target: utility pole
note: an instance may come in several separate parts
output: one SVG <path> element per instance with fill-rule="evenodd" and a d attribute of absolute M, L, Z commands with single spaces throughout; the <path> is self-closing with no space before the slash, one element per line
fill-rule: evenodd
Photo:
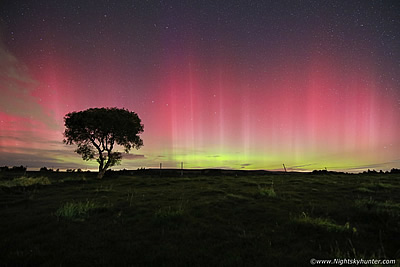
<path fill-rule="evenodd" d="M 183 162 L 181 162 L 181 176 L 183 176 Z"/>

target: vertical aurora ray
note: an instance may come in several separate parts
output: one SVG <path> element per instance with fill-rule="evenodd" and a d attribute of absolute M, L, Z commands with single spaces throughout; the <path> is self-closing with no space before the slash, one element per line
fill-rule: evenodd
<path fill-rule="evenodd" d="M 286 67 L 286 72 L 270 74 L 256 82 L 249 82 L 245 77 L 228 67 L 209 68 L 205 73 L 200 66 L 190 62 L 182 63 L 178 70 L 170 75 L 168 85 L 161 90 L 163 99 L 168 103 L 158 112 L 163 115 L 163 135 L 170 138 L 169 144 L 165 146 L 170 161 L 175 163 L 175 167 L 183 160 L 186 167 L 216 167 L 258 169 L 280 169 L 282 162 L 294 169 L 310 169 L 327 167 L 331 169 L 345 170 L 393 160 L 396 156 L 395 149 L 399 144 L 394 133 L 399 127 L 400 120 L 393 97 L 380 93 L 373 69 L 366 66 L 363 70 L 342 68 L 339 60 L 319 59 L 313 61 L 302 71 Z"/>

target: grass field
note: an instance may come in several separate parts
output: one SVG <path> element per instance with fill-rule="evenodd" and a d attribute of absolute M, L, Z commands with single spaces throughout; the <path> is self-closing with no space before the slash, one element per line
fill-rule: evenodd
<path fill-rule="evenodd" d="M 96 180 L 93 173 L 59 173 L 43 174 L 39 172 L 0 178 L 0 266 L 310 266 L 310 258 L 323 259 L 396 259 L 399 267 L 400 249 L 400 174 L 372 174 L 368 175 L 276 173 L 243 176 L 229 175 L 205 175 L 186 177 L 161 177 L 142 174 L 134 175 L 115 175 Z"/>

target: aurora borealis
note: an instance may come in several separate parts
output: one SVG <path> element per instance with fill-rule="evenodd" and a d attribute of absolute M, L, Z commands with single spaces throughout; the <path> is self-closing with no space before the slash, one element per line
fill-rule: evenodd
<path fill-rule="evenodd" d="M 123 107 L 137 113 L 144 123 L 144 147 L 125 156 L 119 168 L 157 167 L 161 161 L 165 167 L 176 168 L 184 161 L 185 168 L 220 168 L 281 170 L 283 162 L 290 170 L 310 170 L 327 168 L 331 170 L 362 171 L 367 169 L 386 170 L 400 167 L 400 3 L 396 1 L 43 1 L 6 1 L 0 4 L 1 31 L 0 58 L 0 165 L 23 165 L 33 169 L 42 167 L 96 169 L 97 162 L 85 162 L 73 151 L 75 147 L 63 145 L 63 118 L 66 113 L 94 107 Z"/>

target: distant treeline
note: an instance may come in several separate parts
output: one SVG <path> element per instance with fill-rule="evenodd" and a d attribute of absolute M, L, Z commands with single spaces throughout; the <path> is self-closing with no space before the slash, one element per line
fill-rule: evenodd
<path fill-rule="evenodd" d="M 268 173 L 286 173 L 282 171 L 249 170 L 235 170 L 213 169 L 183 169 L 185 170 L 177 169 L 151 169 L 139 168 L 136 170 L 108 170 L 106 174 L 117 173 L 127 175 L 137 173 L 154 175 L 157 174 L 170 175 L 174 176 L 178 174 L 182 174 L 183 172 L 192 174 L 209 175 L 241 175 L 260 175 Z M 22 166 L 16 166 L 10 167 L 6 166 L 0 167 L 0 172 L 26 172 L 28 167 Z M 379 171 L 367 169 L 369 170 L 362 172 L 362 174 L 400 174 L 400 169 L 393 168 L 389 171 Z M 347 174 L 344 172 L 329 171 L 325 169 L 326 170 L 314 170 L 310 173 L 315 174 Z M 59 168 L 55 170 L 51 168 L 44 167 L 40 168 L 40 172 L 60 172 Z M 66 172 L 74 172 L 81 173 L 85 171 L 80 170 L 82 169 L 67 169 Z M 90 170 L 84 172 L 89 172 Z"/>
<path fill-rule="evenodd" d="M 11 172 L 26 172 L 27 168 L 28 167 L 25 167 L 21 165 L 22 166 L 16 166 L 10 167 L 6 166 L 0 167 L 0 171 Z"/>
<path fill-rule="evenodd" d="M 10 167 L 6 166 L 0 167 L 0 172 L 25 172 L 27 171 L 27 167 L 20 165 L 22 166 L 16 166 Z M 60 172 L 59 168 L 55 170 L 51 168 L 43 167 L 38 171 L 43 172 Z M 79 172 L 77 173 L 84 172 L 80 169 L 67 169 L 66 172 Z M 89 172 L 88 170 L 87 172 Z"/>
<path fill-rule="evenodd" d="M 51 168 L 43 167 L 38 171 L 43 172 L 60 172 L 60 170 L 58 169 L 55 170 Z M 66 172 L 76 172 L 80 173 L 83 172 L 82 169 L 78 168 L 79 169 L 66 169 Z M 89 170 L 85 172 L 90 172 Z"/>
<path fill-rule="evenodd" d="M 391 171 L 384 171 L 380 170 L 379 172 L 375 170 L 371 170 L 369 169 L 366 171 L 362 172 L 362 174 L 387 174 L 391 173 L 392 174 L 396 174 L 400 173 L 400 169 L 392 168 Z M 344 174 L 344 172 L 339 172 L 324 170 L 313 170 L 312 173 L 315 174 L 322 174 L 333 173 L 337 173 Z"/>
<path fill-rule="evenodd" d="M 117 174 L 127 175 L 131 175 L 140 174 L 154 176 L 175 177 L 180 175 L 191 176 L 195 176 L 199 175 L 204 176 L 242 176 L 274 174 L 278 174 L 282 175 L 289 174 L 315 174 L 319 175 L 330 174 L 347 174 L 351 175 L 356 173 L 339 172 L 335 171 L 321 170 L 314 170 L 311 172 L 303 172 L 293 171 L 289 172 L 279 171 L 255 170 L 240 170 L 218 169 L 163 169 L 153 168 L 147 169 L 143 168 L 139 168 L 136 170 L 129 170 L 125 169 L 116 171 L 114 170 L 108 170 L 107 173 L 109 175 Z M 365 171 L 359 174 L 400 174 L 400 169 L 393 168 L 389 171 L 381 171 L 371 170 Z"/>

